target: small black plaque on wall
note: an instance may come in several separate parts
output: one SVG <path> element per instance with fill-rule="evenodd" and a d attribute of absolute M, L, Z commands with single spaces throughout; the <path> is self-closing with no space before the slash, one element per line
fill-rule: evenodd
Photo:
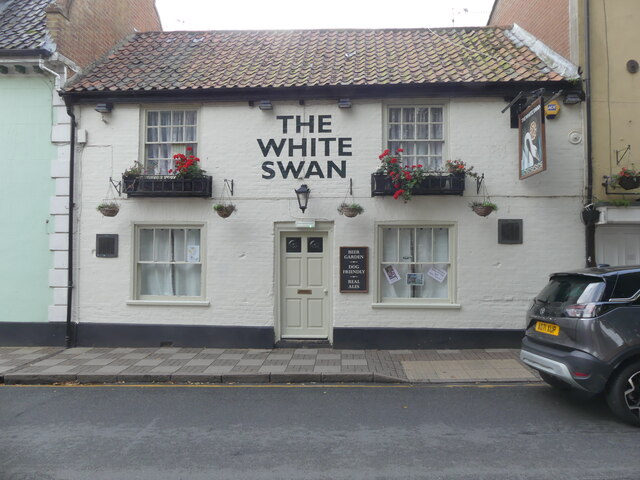
<path fill-rule="evenodd" d="M 368 247 L 340 247 L 340 289 L 341 293 L 368 293 Z"/>

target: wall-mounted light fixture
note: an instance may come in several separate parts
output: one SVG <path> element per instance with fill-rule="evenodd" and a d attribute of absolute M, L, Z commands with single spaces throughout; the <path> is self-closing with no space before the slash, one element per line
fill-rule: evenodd
<path fill-rule="evenodd" d="M 98 103 L 95 108 L 95 112 L 96 111 L 100 113 L 109 113 L 111 112 L 113 108 L 113 104 L 111 103 Z"/>
<path fill-rule="evenodd" d="M 340 100 L 339 98 L 338 104 L 339 108 L 351 108 L 352 106 L 352 104 L 351 99 L 347 98 L 341 98 Z"/>
<path fill-rule="evenodd" d="M 272 110 L 273 108 L 273 106 L 270 100 L 261 100 L 258 106 L 260 110 Z"/>
<path fill-rule="evenodd" d="M 311 191 L 306 184 L 302 184 L 299 188 L 295 190 L 299 207 L 304 214 L 307 207 L 308 203 L 309 196 Z"/>
<path fill-rule="evenodd" d="M 582 98 L 580 94 L 578 93 L 573 92 L 569 92 L 564 96 L 563 103 L 569 105 L 577 104 L 581 102 Z"/>

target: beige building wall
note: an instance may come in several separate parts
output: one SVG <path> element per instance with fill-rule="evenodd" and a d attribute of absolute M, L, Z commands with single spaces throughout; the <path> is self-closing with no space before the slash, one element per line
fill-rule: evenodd
<path fill-rule="evenodd" d="M 640 42 L 640 32 L 637 27 L 640 16 L 640 3 L 635 0 L 590 0 L 591 67 L 592 134 L 594 185 L 594 194 L 598 200 L 607 201 L 623 198 L 621 189 L 608 189 L 614 195 L 607 195 L 605 189 L 602 185 L 604 176 L 609 177 L 616 174 L 623 167 L 640 166 L 640 73 L 631 73 L 627 68 L 627 62 L 634 60 L 640 63 L 640 53 L 637 46 Z M 636 197 L 629 197 L 630 201 Z"/>

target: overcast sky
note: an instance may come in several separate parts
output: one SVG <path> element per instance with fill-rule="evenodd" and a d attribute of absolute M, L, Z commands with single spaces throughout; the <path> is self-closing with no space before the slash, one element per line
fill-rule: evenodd
<path fill-rule="evenodd" d="M 365 0 L 324 0 L 320 1 L 288 0 L 234 0 L 223 2 L 212 0 L 155 0 L 165 30 L 301 29 L 324 28 L 398 28 L 476 26 L 486 25 L 494 0 L 403 0 L 388 2 Z"/>

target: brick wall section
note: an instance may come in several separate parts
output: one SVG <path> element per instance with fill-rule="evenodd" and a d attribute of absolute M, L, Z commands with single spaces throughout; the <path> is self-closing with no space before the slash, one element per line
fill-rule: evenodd
<path fill-rule="evenodd" d="M 163 29 L 155 5 L 155 0 L 58 0 L 57 5 L 47 8 L 47 25 L 60 53 L 73 61 L 81 67 L 85 67 L 106 53 L 120 40 L 135 31 L 158 31 Z"/>
<path fill-rule="evenodd" d="M 566 58 L 570 58 L 570 45 L 569 0 L 497 0 L 488 24 L 496 26 L 502 26 L 516 23 L 538 38 L 551 48 Z"/>

